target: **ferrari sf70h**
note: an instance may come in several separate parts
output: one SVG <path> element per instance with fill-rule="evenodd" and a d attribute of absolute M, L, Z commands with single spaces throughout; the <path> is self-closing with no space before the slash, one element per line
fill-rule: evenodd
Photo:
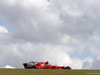
<path fill-rule="evenodd" d="M 23 63 L 25 69 L 71 69 L 71 67 L 67 66 L 68 67 L 63 66 L 59 66 L 55 65 L 54 67 L 54 65 L 50 65 L 49 62 L 35 62 L 31 61 L 33 62 Z"/>

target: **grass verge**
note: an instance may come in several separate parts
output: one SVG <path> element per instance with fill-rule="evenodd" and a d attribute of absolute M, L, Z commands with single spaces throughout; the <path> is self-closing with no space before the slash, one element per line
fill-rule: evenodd
<path fill-rule="evenodd" d="M 65 70 L 55 69 L 0 69 L 0 75 L 100 75 L 100 70 L 69 70 L 63 69 Z"/>

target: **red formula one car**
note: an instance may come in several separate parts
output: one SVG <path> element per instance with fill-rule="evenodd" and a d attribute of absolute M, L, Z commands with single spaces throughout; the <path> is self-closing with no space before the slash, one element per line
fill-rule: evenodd
<path fill-rule="evenodd" d="M 54 67 L 54 65 L 50 65 L 49 62 L 35 62 L 31 61 L 33 62 L 23 63 L 23 64 L 26 70 L 27 69 L 33 69 L 31 68 L 36 69 L 71 69 L 71 67 L 67 66 L 68 67 L 63 66 L 59 66 L 55 65 Z"/>

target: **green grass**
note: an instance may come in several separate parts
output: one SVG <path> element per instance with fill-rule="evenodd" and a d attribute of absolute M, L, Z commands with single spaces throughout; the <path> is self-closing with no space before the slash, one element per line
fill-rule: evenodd
<path fill-rule="evenodd" d="M 67 69 L 63 70 L 51 69 L 0 69 L 0 75 L 100 75 L 100 70 L 65 70 Z"/>

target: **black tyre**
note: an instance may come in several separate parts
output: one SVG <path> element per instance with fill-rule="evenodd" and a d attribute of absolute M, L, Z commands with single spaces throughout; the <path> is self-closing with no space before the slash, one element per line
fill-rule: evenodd
<path fill-rule="evenodd" d="M 68 66 L 66 67 L 64 68 L 66 69 L 70 69 L 72 68 Z"/>

